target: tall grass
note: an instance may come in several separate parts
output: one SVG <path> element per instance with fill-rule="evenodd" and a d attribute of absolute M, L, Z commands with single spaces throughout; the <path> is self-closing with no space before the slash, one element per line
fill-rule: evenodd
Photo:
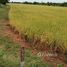
<path fill-rule="evenodd" d="M 60 55 L 64 54 L 62 55 L 64 55 L 65 52 L 66 54 L 67 48 L 67 8 L 61 7 L 55 7 L 49 6 L 51 7 L 46 6 L 32 5 L 27 5 L 21 4 L 23 5 L 19 4 L 10 4 L 11 8 L 9 15 L 10 20 L 10 24 L 18 30 L 20 34 L 24 34 L 20 36 L 24 36 L 23 35 L 25 36 L 25 40 L 32 44 L 32 47 L 35 49 L 39 50 L 43 50 L 44 48 L 44 51 L 46 47 L 48 51 L 49 50 L 50 50 L 54 52 L 54 51 L 56 52 Z"/>
<path fill-rule="evenodd" d="M 32 37 L 34 33 L 37 38 L 39 36 L 40 37 L 41 35 L 42 39 L 43 39 L 47 37 L 51 40 L 50 41 L 53 39 L 63 40 L 65 44 L 66 48 L 67 47 L 66 43 L 67 45 L 67 33 L 66 35 L 67 31 L 67 14 L 66 16 L 67 12 L 67 9 L 63 7 L 55 7 L 49 6 L 51 7 L 46 6 L 28 5 L 14 4 L 9 5 L 11 6 L 11 9 L 9 14 L 10 22 L 13 26 L 15 26 L 17 30 L 20 30 L 18 31 L 27 35 L 29 36 L 27 37 Z"/>
<path fill-rule="evenodd" d="M 20 45 L 18 43 L 14 43 L 13 40 L 11 40 L 11 38 L 9 38 L 10 37 L 4 34 L 5 32 L 4 32 L 6 28 L 6 24 L 7 24 L 7 26 L 9 26 L 9 24 L 6 23 L 7 22 L 7 19 L 9 20 L 8 12 L 9 13 L 9 8 L 11 8 L 9 6 L 4 6 L 0 8 L 0 67 L 19 67 L 20 66 Z M 45 67 L 47 67 L 48 64 L 45 63 L 41 60 L 41 58 L 37 58 L 37 56 L 33 56 L 31 50 L 26 50 L 26 52 L 25 52 L 25 62 L 26 62 L 26 67 L 33 67 L 32 65 L 34 65 L 34 67 L 41 65 L 40 66 L 42 65 L 43 66 L 45 65 Z M 33 64 L 34 61 L 36 61 L 36 63 Z M 40 61 L 42 64 L 40 64 Z M 32 63 L 31 62 L 32 62 Z M 43 65 L 42 65 L 43 64 Z"/>

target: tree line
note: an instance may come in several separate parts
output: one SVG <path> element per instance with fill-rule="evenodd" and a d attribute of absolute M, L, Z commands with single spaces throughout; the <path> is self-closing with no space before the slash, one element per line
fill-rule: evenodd
<path fill-rule="evenodd" d="M 38 5 L 42 5 L 53 6 L 62 6 L 67 7 L 67 2 L 62 3 L 58 3 L 48 2 L 47 3 L 43 2 L 39 3 L 40 2 L 29 2 L 26 1 L 22 3 L 25 4 L 29 4 Z"/>
<path fill-rule="evenodd" d="M 7 2 L 8 4 L 9 0 L 0 0 L 0 6 L 1 4 L 6 5 Z"/>
<path fill-rule="evenodd" d="M 25 4 L 29 4 L 33 5 L 31 4 L 36 5 L 42 5 L 53 6 L 60 6 L 67 7 L 67 2 L 62 3 L 58 3 L 48 2 L 47 3 L 43 2 L 39 3 L 41 2 L 30 2 L 24 1 L 26 2 L 11 2 L 14 3 L 18 3 Z"/>

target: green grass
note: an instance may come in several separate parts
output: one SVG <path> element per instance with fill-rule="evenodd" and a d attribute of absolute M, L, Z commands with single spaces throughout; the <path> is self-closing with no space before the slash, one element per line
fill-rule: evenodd
<path fill-rule="evenodd" d="M 15 43 L 12 42 L 9 38 L 10 37 L 0 36 L 0 66 L 3 67 L 19 67 L 20 65 L 19 52 L 20 48 L 19 44 Z M 32 54 L 31 50 L 27 49 L 25 51 L 25 67 L 49 67 L 49 66 L 53 67 L 53 64 L 49 64 L 45 62 L 43 62 L 41 58 L 36 56 L 37 55 L 32 55 Z"/>
<path fill-rule="evenodd" d="M 20 47 L 17 43 L 13 43 L 9 38 L 10 37 L 0 36 L 0 66 L 3 67 L 19 67 L 19 56 L 18 58 L 19 54 L 19 47 Z"/>
<path fill-rule="evenodd" d="M 9 19 L 9 13 L 10 7 L 8 6 L 4 6 L 0 7 L 0 20 L 5 19 Z"/>
<path fill-rule="evenodd" d="M 4 33 L 6 27 L 5 24 L 9 19 L 9 13 L 10 7 L 8 6 L 3 6 L 1 7 L 0 8 L 0 67 L 19 67 L 19 56 L 18 58 L 19 54 L 18 56 L 19 52 L 19 48 L 20 48 L 19 44 L 13 42 L 9 37 L 10 36 L 6 36 L 4 35 L 5 31 Z"/>
<path fill-rule="evenodd" d="M 35 55 L 30 54 L 32 53 L 31 50 L 26 50 L 25 59 L 25 63 L 26 61 L 25 66 L 26 67 L 50 67 L 48 66 L 53 67 L 53 64 L 50 64 L 46 62 L 44 63 L 40 57 L 36 58 L 38 57 Z"/>
<path fill-rule="evenodd" d="M 28 35 L 30 37 L 32 37 L 33 34 L 35 34 L 35 36 L 39 36 L 40 37 L 41 35 L 42 39 L 43 39 L 47 37 L 48 37 L 50 41 L 54 40 L 52 39 L 61 40 L 66 44 L 64 44 L 67 49 L 67 8 L 61 7 L 57 7 L 49 6 L 51 7 L 46 6 L 32 5 L 26 5 L 22 4 L 24 5 L 18 4 L 10 4 L 11 8 L 10 10 L 9 17 L 11 25 L 15 26 L 17 30 L 18 30 L 22 33 L 24 33 Z"/>

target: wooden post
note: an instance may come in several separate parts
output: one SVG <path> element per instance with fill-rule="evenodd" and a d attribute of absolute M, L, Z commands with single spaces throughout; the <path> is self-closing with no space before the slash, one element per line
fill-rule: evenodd
<path fill-rule="evenodd" d="M 25 52 L 25 48 L 23 47 L 21 47 L 20 52 L 20 67 L 24 67 L 25 61 L 24 63 Z"/>

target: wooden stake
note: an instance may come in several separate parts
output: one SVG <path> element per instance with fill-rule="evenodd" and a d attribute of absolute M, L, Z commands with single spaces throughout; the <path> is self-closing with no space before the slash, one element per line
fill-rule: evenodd
<path fill-rule="evenodd" d="M 25 48 L 23 47 L 21 47 L 20 52 L 20 67 L 24 67 L 24 63 L 25 63 L 24 59 L 25 55 Z"/>

